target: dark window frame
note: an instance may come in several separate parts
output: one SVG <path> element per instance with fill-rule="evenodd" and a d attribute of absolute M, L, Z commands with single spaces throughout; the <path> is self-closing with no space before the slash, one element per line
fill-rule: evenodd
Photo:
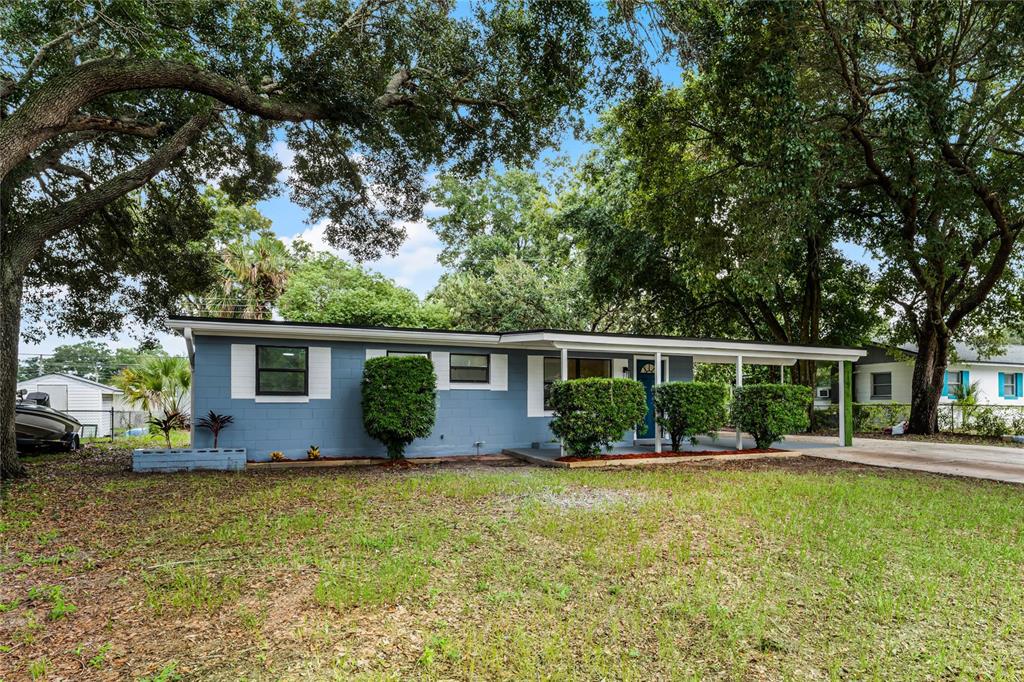
<path fill-rule="evenodd" d="M 275 396 L 308 396 L 309 388 L 309 347 L 297 346 L 273 345 L 265 344 L 256 346 L 255 359 L 255 388 L 256 395 Z M 262 348 L 283 349 L 297 351 L 302 351 L 304 356 L 304 369 L 260 368 L 260 352 Z M 294 374 L 300 372 L 303 376 L 303 388 L 301 392 L 293 391 L 269 391 L 261 389 L 261 373 L 285 373 Z"/>
<path fill-rule="evenodd" d="M 449 382 L 456 384 L 489 384 L 491 381 L 491 361 L 490 354 L 484 353 L 449 353 Z M 486 379 L 456 379 L 452 378 L 452 370 L 456 368 L 453 364 L 453 358 L 457 356 L 468 357 L 483 357 L 487 359 L 486 370 Z M 461 365 L 457 369 L 470 369 L 477 370 L 481 369 L 480 367 Z"/>
<path fill-rule="evenodd" d="M 870 389 L 870 396 L 872 400 L 892 400 L 893 391 L 892 380 L 892 372 L 871 372 L 870 377 L 871 382 Z M 876 392 L 876 385 L 875 378 L 888 374 L 889 379 L 888 384 L 889 389 L 887 395 L 883 395 Z"/>
<path fill-rule="evenodd" d="M 572 378 L 572 368 L 575 361 L 576 373 L 578 379 L 579 377 L 581 360 L 600 361 L 605 363 L 608 369 L 607 374 L 607 378 L 612 378 L 614 374 L 613 360 L 609 358 L 583 357 L 570 357 L 568 360 L 569 377 Z M 548 400 L 551 384 L 561 379 L 548 380 L 543 377 L 542 384 L 543 406 L 544 411 L 552 411 Z M 560 356 L 544 356 L 542 360 L 542 376 L 546 377 L 545 365 L 548 360 L 556 360 L 559 365 L 559 377 L 561 372 L 561 360 Z"/>

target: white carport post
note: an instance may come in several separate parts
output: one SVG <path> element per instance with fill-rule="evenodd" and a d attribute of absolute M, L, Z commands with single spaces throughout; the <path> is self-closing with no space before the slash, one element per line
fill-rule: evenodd
<path fill-rule="evenodd" d="M 655 410 L 654 420 L 655 418 L 654 426 L 655 430 L 654 434 L 655 438 L 655 453 L 662 453 L 662 436 L 661 427 L 657 420 L 657 414 Z M 655 351 L 655 390 L 662 382 L 661 368 L 662 362 L 662 355 L 660 351 Z"/>
<path fill-rule="evenodd" d="M 567 347 L 562 347 L 560 350 L 560 379 L 564 381 L 568 380 L 568 351 Z M 564 440 L 560 444 L 560 452 L 561 456 L 565 456 Z"/>
<path fill-rule="evenodd" d="M 847 444 L 846 423 L 846 411 L 848 407 L 846 403 L 846 379 L 845 362 L 840 360 L 838 363 L 838 373 L 839 401 L 838 405 L 839 429 L 839 446 L 844 448 Z"/>
<path fill-rule="evenodd" d="M 743 360 L 742 355 L 737 355 L 736 360 L 736 388 L 742 388 L 743 382 Z M 735 425 L 736 435 L 736 450 L 743 450 L 742 432 L 740 424 L 736 423 Z"/>

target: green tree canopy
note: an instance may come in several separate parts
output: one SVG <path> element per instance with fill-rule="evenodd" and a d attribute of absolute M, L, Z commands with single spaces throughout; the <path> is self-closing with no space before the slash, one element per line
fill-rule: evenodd
<path fill-rule="evenodd" d="M 16 460 L 12 408 L 22 304 L 30 332 L 45 318 L 50 331 L 100 334 L 121 326 L 127 315 L 146 323 L 170 311 L 182 295 L 207 290 L 216 263 L 205 239 L 215 224 L 198 188 L 213 181 L 239 206 L 277 192 L 280 166 L 270 146 L 282 138 L 296 154 L 289 181 L 290 196 L 316 221 L 327 220 L 327 239 L 361 258 L 396 250 L 403 237 L 402 221 L 419 219 L 424 200 L 423 177 L 433 167 L 471 175 L 497 159 L 513 161 L 531 157 L 557 137 L 584 102 L 585 76 L 599 22 L 586 0 L 524 2 L 499 0 L 457 5 L 424 0 L 296 3 L 279 0 L 142 2 L 15 0 L 0 5 L 0 278 L 0 470 L 4 477 L 22 472 Z M 50 294 L 62 289 L 62 305 L 54 311 Z"/>
<path fill-rule="evenodd" d="M 449 326 L 448 314 L 444 309 L 434 303 L 423 303 L 412 291 L 398 286 L 391 280 L 378 273 L 372 273 L 332 255 L 321 254 L 304 262 L 295 269 L 278 303 L 280 314 L 288 320 L 367 326 L 383 326 L 425 328 L 445 328 Z"/>
<path fill-rule="evenodd" d="M 710 150 L 711 170 L 743 173 L 756 197 L 780 199 L 764 207 L 767 216 L 789 210 L 834 224 L 870 251 L 877 265 L 879 291 L 896 319 L 892 339 L 917 343 L 910 430 L 929 433 L 937 428 L 937 406 L 951 342 L 1003 327 L 1015 330 L 1021 327 L 1020 234 L 1024 227 L 1024 126 L 1020 125 L 1024 66 L 1019 57 L 1024 41 L 1024 6 L 1018 3 L 934 2 L 658 3 L 664 35 L 685 68 L 684 87 L 675 102 L 659 96 L 658 114 L 644 119 L 673 126 L 681 148 Z M 743 245 L 756 249 L 768 232 L 743 230 Z M 706 175 L 694 175 L 691 182 L 702 182 Z"/>
<path fill-rule="evenodd" d="M 143 344 L 135 348 L 119 348 L 112 350 L 106 343 L 95 341 L 86 341 L 78 343 L 57 346 L 52 354 L 26 355 L 19 364 L 18 382 L 51 373 L 66 373 L 109 384 L 113 376 L 125 368 L 137 365 L 145 358 L 153 356 L 166 356 L 167 352 L 157 346 Z"/>
<path fill-rule="evenodd" d="M 738 337 L 781 343 L 816 344 L 856 344 L 862 342 L 876 323 L 868 268 L 845 257 L 839 249 L 837 222 L 841 209 L 831 197 L 816 193 L 789 196 L 769 185 L 761 169 L 748 169 L 729 162 L 704 141 L 688 139 L 677 124 L 681 109 L 689 105 L 684 91 L 654 92 L 611 111 L 595 137 L 599 147 L 582 163 L 580 199 L 569 218 L 579 231 L 592 288 L 605 296 L 631 298 L 646 305 L 649 319 L 663 332 Z M 799 365 L 796 380 L 811 386 L 816 372 L 813 362 Z"/>
<path fill-rule="evenodd" d="M 447 211 L 428 221 L 444 246 L 440 261 L 450 268 L 428 298 L 450 311 L 452 324 L 458 329 L 492 331 L 542 328 L 605 331 L 617 329 L 613 307 L 600 305 L 590 292 L 583 265 L 582 254 L 576 245 L 577 229 L 566 217 L 562 202 L 566 179 L 552 173 L 540 174 L 518 168 L 468 181 L 443 176 L 433 191 L 432 200 Z"/>

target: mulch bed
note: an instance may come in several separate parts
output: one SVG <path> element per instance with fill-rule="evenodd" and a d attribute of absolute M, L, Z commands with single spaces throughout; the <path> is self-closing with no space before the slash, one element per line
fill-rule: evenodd
<path fill-rule="evenodd" d="M 739 450 L 713 450 L 691 451 L 669 451 L 641 453 L 608 454 L 589 457 L 569 456 L 560 457 L 555 461 L 566 462 L 574 462 L 597 461 L 641 459 L 671 457 L 695 457 L 739 455 L 784 453 L 789 451 L 773 448 L 751 449 Z"/>

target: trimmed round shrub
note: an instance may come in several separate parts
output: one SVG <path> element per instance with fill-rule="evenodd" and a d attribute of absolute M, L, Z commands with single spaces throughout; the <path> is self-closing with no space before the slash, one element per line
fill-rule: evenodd
<path fill-rule="evenodd" d="M 683 440 L 686 439 L 695 444 L 697 435 L 714 435 L 728 422 L 728 388 L 726 384 L 701 382 L 668 382 L 654 387 L 654 401 L 658 424 L 670 434 L 672 451 L 678 451 Z"/>
<path fill-rule="evenodd" d="M 804 431 L 809 427 L 809 408 L 813 400 L 811 387 L 789 384 L 752 384 L 735 389 L 732 410 L 732 419 L 737 428 L 750 433 L 754 438 L 758 448 L 767 448 L 787 434 Z"/>
<path fill-rule="evenodd" d="M 362 407 L 364 428 L 370 436 L 384 444 L 391 459 L 403 458 L 405 449 L 414 439 L 428 436 L 433 428 L 436 416 L 436 379 L 432 362 L 428 358 L 420 356 L 385 356 L 368 359 L 364 367 L 362 385 Z"/>
<path fill-rule="evenodd" d="M 552 383 L 550 399 L 554 412 L 550 425 L 552 432 L 561 439 L 570 452 L 578 456 L 594 456 L 613 442 L 620 439 L 623 433 L 636 427 L 643 419 L 647 411 L 645 391 L 642 384 L 636 380 L 621 378 L 584 378 Z"/>

